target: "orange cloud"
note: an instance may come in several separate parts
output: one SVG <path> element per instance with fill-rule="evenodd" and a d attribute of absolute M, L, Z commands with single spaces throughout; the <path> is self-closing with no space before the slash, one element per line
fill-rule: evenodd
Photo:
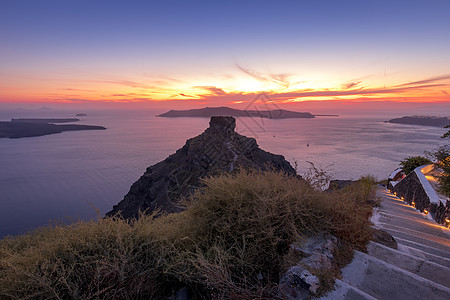
<path fill-rule="evenodd" d="M 202 79 L 183 80 L 164 76 L 158 79 L 146 75 L 140 78 L 121 78 L 99 74 L 95 74 L 90 78 L 63 79 L 54 78 L 46 80 L 40 80 L 18 78 L 14 81 L 0 83 L 0 101 L 7 102 L 24 102 L 29 101 L 75 103 L 140 103 L 148 105 L 165 102 L 169 105 L 194 105 L 204 104 L 217 106 L 222 105 L 244 105 L 253 101 L 260 93 L 265 93 L 274 103 L 283 104 L 304 103 L 310 101 L 322 102 L 331 101 L 338 103 L 348 103 L 390 101 L 399 102 L 450 103 L 450 74 L 443 75 L 401 83 L 397 83 L 386 86 L 377 86 L 366 81 L 369 76 L 373 79 L 373 75 L 336 83 L 332 86 L 323 88 L 317 87 L 322 82 L 316 83 L 304 81 L 290 74 L 274 74 L 257 72 L 237 65 L 240 72 L 245 73 L 244 77 L 226 75 Z M 246 82 L 253 81 L 259 84 L 244 90 Z"/>
<path fill-rule="evenodd" d="M 332 99 L 336 100 L 357 101 L 365 100 L 363 101 L 384 101 L 388 100 L 399 101 L 429 102 L 431 100 L 435 102 L 450 101 L 448 93 L 442 90 L 443 87 L 450 87 L 450 83 L 446 82 L 437 83 L 436 81 L 441 81 L 446 79 L 446 75 L 429 79 L 398 85 L 392 87 L 374 88 L 355 88 L 362 82 L 351 82 L 343 85 L 341 89 L 303 89 L 283 91 L 265 91 L 264 93 L 268 95 L 272 101 L 280 103 L 292 102 L 310 100 L 328 100 Z M 202 99 L 214 103 L 241 103 L 253 100 L 261 92 L 254 92 L 246 93 L 238 91 L 226 92 L 218 87 L 209 86 L 205 87 L 200 87 L 208 93 L 200 93 L 191 99 Z"/>

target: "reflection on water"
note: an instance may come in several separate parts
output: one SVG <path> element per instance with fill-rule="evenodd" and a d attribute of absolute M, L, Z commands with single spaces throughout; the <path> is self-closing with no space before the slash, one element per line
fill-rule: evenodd
<path fill-rule="evenodd" d="M 112 208 L 128 191 L 132 183 L 142 175 L 147 167 L 165 158 L 183 145 L 187 139 L 197 135 L 207 128 L 209 119 L 197 118 L 157 118 L 151 113 L 136 112 L 132 114 L 90 113 L 78 123 L 106 126 L 108 131 L 77 131 L 39 137 L 16 139 L 0 139 L 0 236 L 19 233 L 54 220 L 69 222 L 65 217 L 72 219 L 89 219 L 97 217 L 96 208 L 100 210 L 101 216 Z M 300 174 L 308 167 L 307 160 L 323 166 L 333 165 L 329 170 L 335 179 L 356 179 L 365 174 L 371 174 L 381 179 L 387 177 L 403 157 L 421 154 L 444 143 L 440 138 L 445 129 L 383 123 L 384 118 L 373 118 L 369 119 L 320 117 L 315 119 L 252 120 L 247 119 L 237 119 L 237 131 L 244 135 L 255 137 L 262 149 L 285 156 L 291 163 L 297 160 Z M 0 115 L 0 120 L 6 120 L 12 116 Z M 58 117 L 67 117 L 59 113 Z M 50 117 L 46 114 L 39 117 Z"/>

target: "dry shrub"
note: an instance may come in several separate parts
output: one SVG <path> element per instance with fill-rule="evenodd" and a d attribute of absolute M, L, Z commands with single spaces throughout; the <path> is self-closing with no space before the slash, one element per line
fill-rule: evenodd
<path fill-rule="evenodd" d="M 266 172 L 242 170 L 233 174 L 225 174 L 205 179 L 205 187 L 194 193 L 186 202 L 187 209 L 182 213 L 166 215 L 155 219 L 154 215 L 142 216 L 137 220 L 127 221 L 117 217 L 43 229 L 15 238 L 6 238 L 0 241 L 0 298 L 11 299 L 39 298 L 44 299 L 157 299 L 170 295 L 181 286 L 187 286 L 191 294 L 199 298 L 228 299 L 273 299 L 277 297 L 276 283 L 292 258 L 288 256 L 290 244 L 313 235 L 326 232 L 334 234 L 347 246 L 347 250 L 337 254 L 338 261 L 347 262 L 352 249 L 363 249 L 371 234 L 369 219 L 372 209 L 367 200 L 372 196 L 372 184 L 370 180 L 362 180 L 356 184 L 332 193 L 324 193 L 316 190 L 303 180 L 273 171 Z"/>
<path fill-rule="evenodd" d="M 131 223 L 119 218 L 107 218 L 96 221 L 82 222 L 68 226 L 57 226 L 50 228 L 44 228 L 25 235 L 14 238 L 10 237 L 3 239 L 0 244 L 0 299 L 122 299 L 151 298 L 162 291 L 160 272 L 160 262 L 153 254 L 151 241 L 140 239 Z"/>
<path fill-rule="evenodd" d="M 364 250 L 366 244 L 371 235 L 369 219 L 372 209 L 367 200 L 373 193 L 371 180 L 363 179 L 354 185 L 343 190 L 332 193 L 323 193 L 313 188 L 306 182 L 279 172 L 272 171 L 268 172 L 242 170 L 235 174 L 224 174 L 204 180 L 206 187 L 194 193 L 188 202 L 186 211 L 180 216 L 171 216 L 170 221 L 161 219 L 157 228 L 170 232 L 181 232 L 172 227 L 183 227 L 183 234 L 172 236 L 170 242 L 176 250 L 184 249 L 170 256 L 175 261 L 170 264 L 172 268 L 169 272 L 183 282 L 206 288 L 208 294 L 219 294 L 223 297 L 230 298 L 245 294 L 244 298 L 275 297 L 273 285 L 278 282 L 280 275 L 285 269 L 291 243 L 324 232 L 329 232 L 335 235 L 348 246 L 348 252 L 338 253 L 338 261 L 346 261 L 352 249 Z"/>

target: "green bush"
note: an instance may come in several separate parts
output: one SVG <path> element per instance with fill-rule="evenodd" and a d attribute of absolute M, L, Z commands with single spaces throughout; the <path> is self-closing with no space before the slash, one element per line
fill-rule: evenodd
<path fill-rule="evenodd" d="M 433 151 L 428 153 L 435 161 L 435 166 L 438 171 L 439 175 L 437 175 L 439 184 L 438 190 L 443 194 L 450 197 L 450 145 L 445 145 Z"/>
<path fill-rule="evenodd" d="M 41 229 L 27 235 L 6 238 L 0 241 L 0 299 L 11 299 L 156 299 L 169 296 L 182 286 L 187 286 L 195 297 L 221 299 L 277 298 L 276 286 L 281 273 L 299 260 L 289 254 L 289 244 L 317 234 L 328 232 L 337 236 L 343 243 L 343 250 L 336 253 L 338 261 L 348 261 L 352 249 L 364 250 L 371 233 L 369 218 L 373 209 L 367 200 L 373 196 L 373 180 L 367 178 L 341 190 L 329 193 L 318 192 L 304 181 L 278 172 L 247 171 L 243 170 L 234 174 L 226 174 L 206 179 L 204 188 L 197 191 L 185 202 L 186 210 L 180 213 L 166 215 L 155 219 L 154 215 L 142 216 L 137 220 L 126 221 L 117 217 L 101 219 L 96 222 L 82 222 L 69 226 L 59 226 Z M 318 276 L 330 276 L 330 272 L 314 270 Z"/>
<path fill-rule="evenodd" d="M 403 171 L 407 174 L 408 174 L 414 170 L 416 168 L 423 165 L 432 164 L 432 162 L 428 159 L 422 156 L 411 156 L 401 161 L 400 164 L 402 167 Z"/>

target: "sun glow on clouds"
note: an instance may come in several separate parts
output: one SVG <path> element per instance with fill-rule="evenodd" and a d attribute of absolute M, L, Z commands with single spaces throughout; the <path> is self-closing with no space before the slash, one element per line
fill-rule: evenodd
<path fill-rule="evenodd" d="M 241 78 L 237 78 L 232 82 L 226 83 L 226 87 L 227 89 L 235 92 L 252 93 L 268 90 L 271 90 L 277 87 L 273 83 L 272 85 L 255 80 L 250 78 L 246 78 L 240 77 Z"/>
<path fill-rule="evenodd" d="M 10 79 L 0 91 L 3 101 L 18 102 L 36 101 L 43 102 L 70 103 L 137 103 L 148 105 L 159 103 L 184 103 L 192 106 L 205 104 L 214 106 L 251 103 L 262 92 L 272 101 L 278 104 L 289 104 L 313 101 L 319 102 L 330 101 L 351 103 L 356 102 L 372 102 L 389 101 L 399 102 L 450 103 L 450 75 L 448 74 L 426 78 L 415 77 L 401 80 L 399 76 L 385 75 L 356 76 L 346 79 L 333 74 L 313 75 L 302 75 L 275 73 L 262 73 L 238 66 L 229 74 L 198 75 L 192 78 L 140 75 L 129 76 L 90 74 L 76 77 L 46 78 L 41 80 L 20 77 L 15 80 Z"/>

